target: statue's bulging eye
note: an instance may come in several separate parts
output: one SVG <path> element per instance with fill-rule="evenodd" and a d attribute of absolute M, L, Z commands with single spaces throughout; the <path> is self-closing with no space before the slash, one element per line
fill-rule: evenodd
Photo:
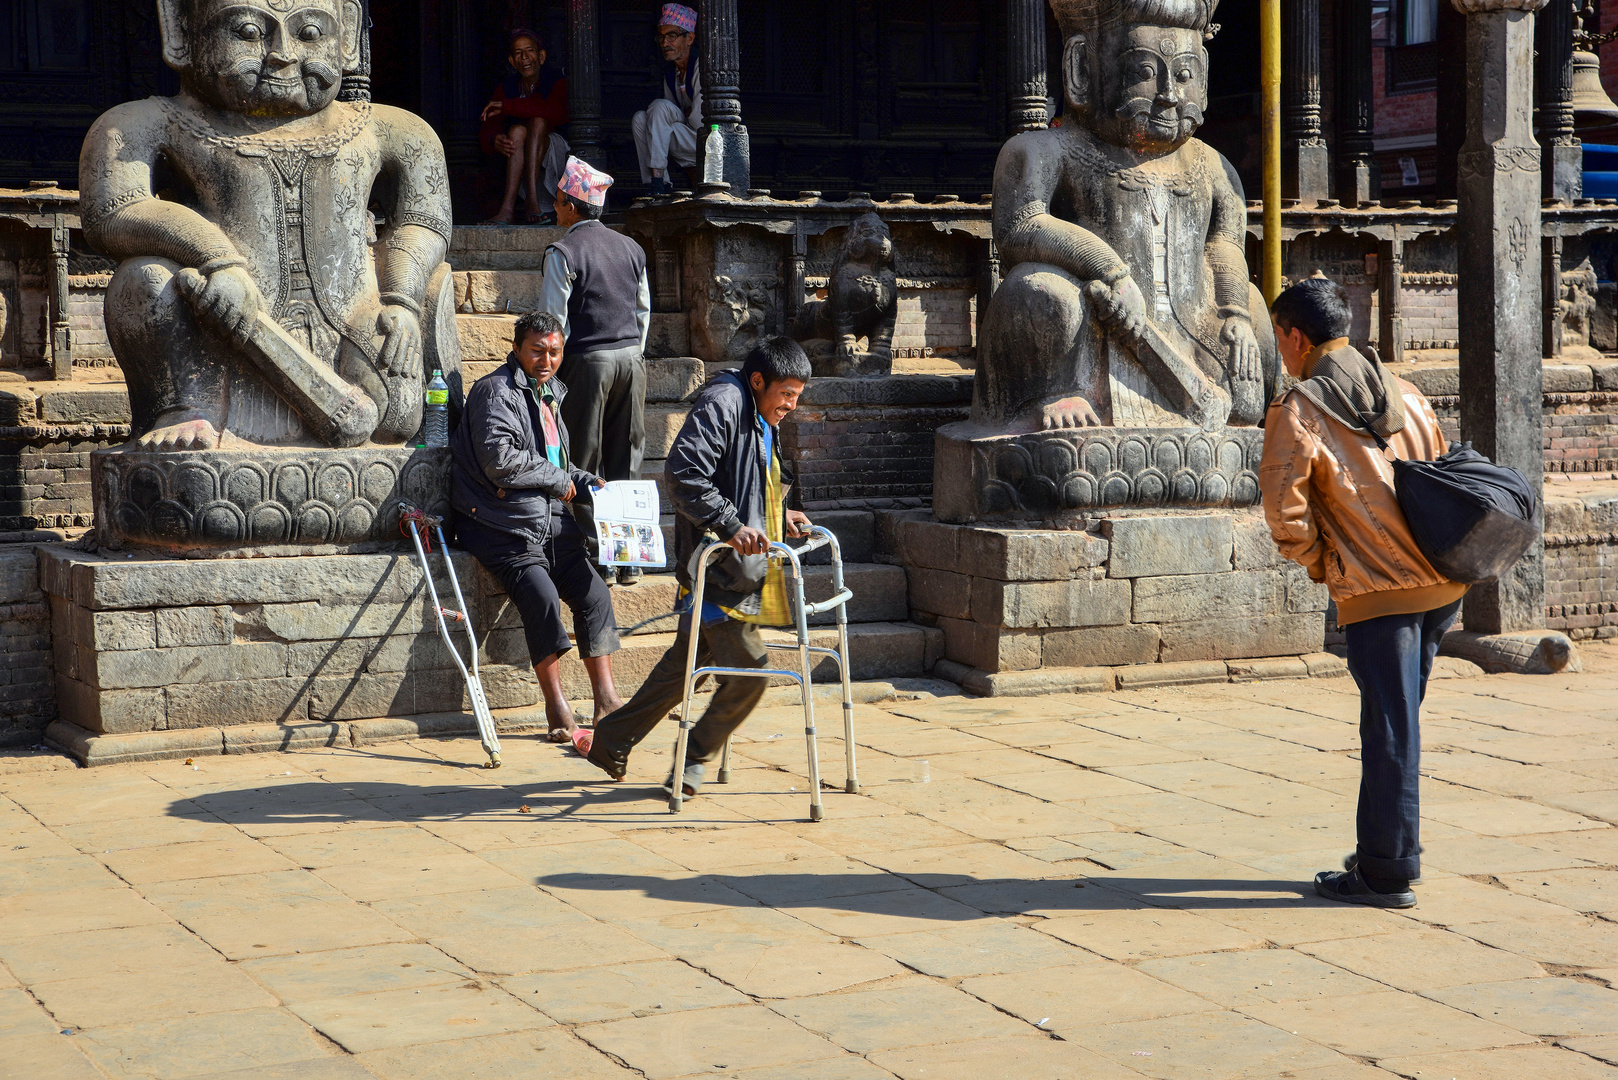
<path fill-rule="evenodd" d="M 261 41 L 265 35 L 263 29 L 255 23 L 248 22 L 240 25 L 236 28 L 237 36 L 246 41 L 253 42 Z"/>
<path fill-rule="evenodd" d="M 1183 68 L 1177 73 L 1176 78 L 1183 83 L 1189 83 L 1194 77 L 1194 72 L 1189 68 Z"/>
<path fill-rule="evenodd" d="M 321 29 L 316 25 L 311 23 L 304 26 L 299 32 L 299 37 L 302 41 L 311 42 L 318 40 L 322 35 Z"/>

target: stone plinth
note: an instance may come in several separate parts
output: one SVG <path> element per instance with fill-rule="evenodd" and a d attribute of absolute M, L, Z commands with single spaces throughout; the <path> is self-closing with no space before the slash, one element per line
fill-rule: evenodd
<path fill-rule="evenodd" d="M 1258 472 L 1264 433 L 1257 428 L 1225 428 L 1206 433 L 1194 427 L 1065 429 L 1011 435 L 987 434 L 968 421 L 942 427 L 935 441 L 933 508 L 940 522 L 966 523 L 987 519 L 1045 519 L 1111 508 L 1191 507 L 1244 508 L 1259 503 Z"/>
<path fill-rule="evenodd" d="M 158 452 L 119 446 L 91 454 L 91 478 L 99 542 L 110 547 L 128 545 L 192 555 L 361 551 L 395 548 L 404 543 L 398 527 L 402 502 L 442 515 L 448 512 L 450 451 L 400 446 L 371 446 L 348 449 L 237 450 Z"/>
<path fill-rule="evenodd" d="M 1279 556 L 1259 511 L 1226 508 L 1194 512 L 1110 513 L 1074 520 L 1075 528 L 1062 530 L 948 524 L 921 514 L 895 516 L 886 524 L 892 550 L 907 571 L 912 618 L 943 630 L 945 662 L 937 669 L 977 694 L 1022 694 L 1112 688 L 1117 686 L 1341 673 L 1341 661 L 1323 653 L 1328 599 L 1325 590 Z"/>
<path fill-rule="evenodd" d="M 62 746 L 96 736 L 167 733 L 153 744 L 177 744 L 177 731 L 211 731 L 216 753 L 221 729 L 258 730 L 295 741 L 306 725 L 460 712 L 468 708 L 463 682 L 440 638 L 420 570 L 411 554 L 367 554 L 196 560 L 137 555 L 104 556 L 42 546 L 39 585 L 49 601 L 58 709 L 61 722 L 52 739 Z M 482 679 L 492 708 L 533 706 L 539 699 L 519 620 L 497 582 L 463 552 L 452 553 L 483 652 Z M 436 581 L 444 593 L 449 585 L 435 557 Z"/>

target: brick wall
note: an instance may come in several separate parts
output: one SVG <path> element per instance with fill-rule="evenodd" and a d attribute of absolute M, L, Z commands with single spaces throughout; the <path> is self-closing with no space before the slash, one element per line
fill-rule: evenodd
<path fill-rule="evenodd" d="M 797 411 L 782 424 L 782 447 L 797 475 L 797 492 L 805 509 L 920 507 L 931 503 L 935 432 L 945 424 L 966 419 L 970 411 L 971 377 L 911 375 L 881 379 L 818 379 L 811 383 Z"/>
<path fill-rule="evenodd" d="M 0 428 L 0 532 L 86 527 L 92 524 L 93 510 L 90 491 L 89 456 L 92 451 L 121 443 L 127 436 L 127 427 L 121 434 L 96 431 L 106 425 L 72 425 L 67 427 L 30 429 Z"/>
<path fill-rule="evenodd" d="M 1545 505 L 1546 537 L 1547 625 L 1577 639 L 1618 637 L 1618 489 L 1591 485 L 1570 496 L 1548 490 Z"/>
<path fill-rule="evenodd" d="M 1587 392 L 1546 394 L 1544 401 L 1544 467 L 1547 475 L 1570 474 L 1618 474 L 1618 392 L 1593 391 Z M 1458 397 L 1454 395 L 1429 395 L 1446 436 L 1453 441 L 1460 438 Z"/>
<path fill-rule="evenodd" d="M 897 300 L 897 315 L 893 347 L 896 356 L 971 356 L 975 350 L 976 300 L 974 291 L 968 288 L 914 288 L 901 286 Z"/>
<path fill-rule="evenodd" d="M 30 745 L 38 741 L 46 726 L 56 718 L 49 609 L 39 583 L 36 552 L 31 545 L 0 549 L 0 746 Z"/>

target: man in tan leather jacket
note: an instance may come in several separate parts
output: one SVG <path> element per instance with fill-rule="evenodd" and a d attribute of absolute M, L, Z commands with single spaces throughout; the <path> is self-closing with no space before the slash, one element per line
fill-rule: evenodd
<path fill-rule="evenodd" d="M 1420 877 L 1419 810 L 1420 706 L 1440 639 L 1454 620 L 1465 588 L 1436 572 L 1417 547 L 1396 498 L 1391 457 L 1431 460 L 1447 446 L 1432 408 L 1421 393 L 1348 345 L 1350 312 L 1340 285 L 1316 276 L 1283 291 L 1271 307 L 1281 358 L 1290 374 L 1301 380 L 1268 406 L 1260 483 L 1267 522 L 1282 555 L 1306 568 L 1312 580 L 1326 584 L 1347 640 L 1348 666 L 1361 692 L 1362 777 L 1357 816 L 1357 850 L 1345 859 L 1345 872 L 1324 872 L 1315 877 L 1316 891 L 1326 898 L 1381 907 L 1414 906 L 1410 883 Z M 1380 451 L 1367 426 L 1389 443 L 1389 452 Z"/>

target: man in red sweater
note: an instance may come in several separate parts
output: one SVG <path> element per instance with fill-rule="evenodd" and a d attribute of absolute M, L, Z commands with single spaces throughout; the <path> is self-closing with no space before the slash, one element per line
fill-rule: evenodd
<path fill-rule="evenodd" d="M 569 155 L 569 145 L 558 129 L 568 124 L 567 81 L 559 66 L 547 63 L 548 55 L 542 38 L 532 30 L 520 29 L 511 33 L 511 49 L 508 59 L 513 70 L 496 89 L 481 115 L 480 142 L 485 153 L 507 157 L 506 184 L 500 210 L 488 223 L 513 224 L 515 219 L 515 204 L 519 186 L 527 182 L 527 224 L 544 224 L 554 219 L 551 207 Z"/>

